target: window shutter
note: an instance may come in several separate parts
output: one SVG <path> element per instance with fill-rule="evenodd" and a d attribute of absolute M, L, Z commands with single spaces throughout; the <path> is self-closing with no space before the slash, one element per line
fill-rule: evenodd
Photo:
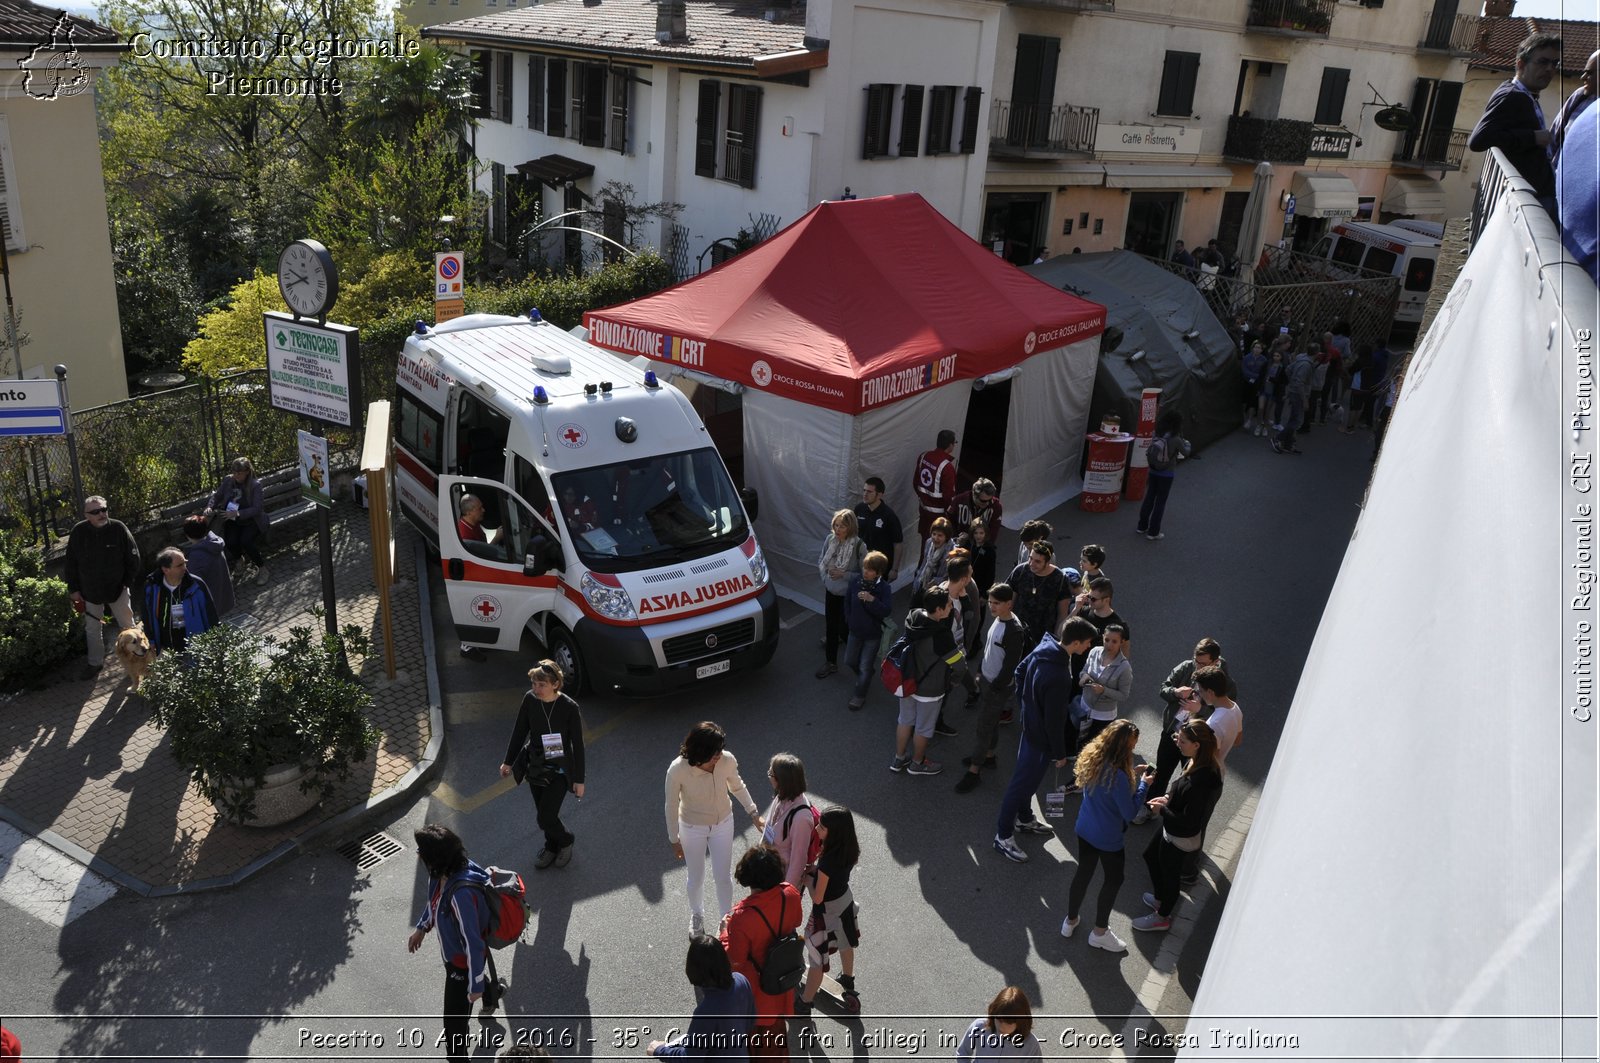
<path fill-rule="evenodd" d="M 714 178 L 717 174 L 716 160 L 717 148 L 717 125 L 721 87 L 720 82 L 703 78 L 699 83 L 696 139 L 695 174 Z"/>
<path fill-rule="evenodd" d="M 759 111 L 762 90 L 758 87 L 745 85 L 730 85 L 728 118 L 726 135 L 727 143 L 724 178 L 733 181 L 746 188 L 754 188 L 759 128 Z"/>
<path fill-rule="evenodd" d="M 472 113 L 476 116 L 489 116 L 491 101 L 492 54 L 485 51 L 473 51 L 470 56 L 472 68 L 471 88 L 472 98 Z"/>
<path fill-rule="evenodd" d="M 26 252 L 29 247 L 24 232 L 19 189 L 14 176 L 15 170 L 7 116 L 0 113 L 0 226 L 3 230 L 6 250 L 13 253 Z"/>
<path fill-rule="evenodd" d="M 970 85 L 966 90 L 964 101 L 963 122 L 960 143 L 960 154 L 974 154 L 978 135 L 978 123 L 980 119 L 982 88 Z"/>
<path fill-rule="evenodd" d="M 528 128 L 543 131 L 545 124 L 545 101 L 544 96 L 546 75 L 545 60 L 543 56 L 529 55 L 528 60 Z"/>
<path fill-rule="evenodd" d="M 920 85 L 906 85 L 903 90 L 901 131 L 898 154 L 903 157 L 914 157 L 918 155 L 922 129 L 922 119 L 924 87 Z"/>
<path fill-rule="evenodd" d="M 1425 78 L 1418 78 L 1414 87 L 1410 110 L 1414 120 L 1412 127 L 1404 132 L 1400 157 L 1404 159 L 1413 159 L 1417 157 L 1416 150 L 1422 138 L 1429 106 L 1432 99 L 1435 79 Z"/>
<path fill-rule="evenodd" d="M 929 95 L 929 113 L 924 152 L 929 156 L 950 153 L 955 101 L 957 86 L 932 86 Z"/>
<path fill-rule="evenodd" d="M 496 162 L 491 164 L 491 237 L 494 243 L 501 247 L 505 247 L 507 236 L 507 213 L 506 170 L 504 165 Z"/>
<path fill-rule="evenodd" d="M 585 63 L 578 66 L 579 80 L 583 86 L 582 104 L 575 103 L 581 114 L 581 126 L 578 131 L 580 142 L 588 146 L 604 147 L 608 114 L 607 69 L 602 63 Z"/>
<path fill-rule="evenodd" d="M 567 60 L 551 58 L 547 62 L 546 123 L 546 131 L 550 136 L 558 137 L 566 135 L 566 100 Z"/>
<path fill-rule="evenodd" d="M 513 56 L 509 53 L 496 52 L 495 57 L 495 95 L 496 119 L 504 122 L 511 123 L 513 116 Z"/>
<path fill-rule="evenodd" d="M 863 159 L 879 158 L 888 154 L 888 138 L 892 115 L 892 85 L 879 83 L 867 86 L 866 112 L 862 154 Z"/>
<path fill-rule="evenodd" d="M 1164 115 L 1187 116 L 1192 114 L 1200 53 L 1166 51 L 1157 109 L 1158 113 Z"/>
<path fill-rule="evenodd" d="M 1314 122 L 1323 125 L 1341 125 L 1350 72 L 1347 68 L 1324 67 Z"/>
<path fill-rule="evenodd" d="M 610 128 L 608 138 L 608 146 L 622 154 L 627 154 L 628 109 L 631 78 L 625 75 L 624 71 L 619 69 L 613 72 L 611 96 Z"/>
<path fill-rule="evenodd" d="M 572 66 L 570 113 L 567 128 L 567 136 L 572 139 L 579 139 L 583 136 L 584 126 L 584 107 L 586 88 L 586 72 L 587 64 L 575 61 Z"/>
<path fill-rule="evenodd" d="M 1429 117 L 1426 149 L 1428 153 L 1425 157 L 1430 160 L 1443 160 L 1447 158 L 1450 140 L 1463 89 L 1463 82 L 1439 81 L 1434 97 L 1432 111 Z"/>

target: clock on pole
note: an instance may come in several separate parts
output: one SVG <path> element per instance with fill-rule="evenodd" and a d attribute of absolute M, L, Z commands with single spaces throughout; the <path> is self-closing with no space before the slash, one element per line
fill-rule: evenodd
<path fill-rule="evenodd" d="M 337 270 L 331 255 L 325 246 L 316 240 L 302 239 L 290 243 L 280 255 L 278 266 L 278 280 L 282 297 L 296 317 L 308 317 L 324 320 L 337 299 L 339 288 Z"/>

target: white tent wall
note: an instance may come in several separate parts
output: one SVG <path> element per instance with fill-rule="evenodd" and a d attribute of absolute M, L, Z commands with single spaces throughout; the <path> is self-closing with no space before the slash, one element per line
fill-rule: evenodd
<path fill-rule="evenodd" d="M 1414 359 L 1360 518 L 1300 680 L 1193 1005 L 1181 1058 L 1236 1058 L 1269 1050 L 1273 1037 L 1295 1037 L 1294 1059 L 1429 1059 L 1594 1058 L 1595 723 L 1575 723 L 1564 694 L 1575 584 L 1561 553 L 1574 542 L 1567 482 L 1571 444 L 1565 408 L 1573 395 L 1581 326 L 1595 326 L 1595 285 L 1564 258 L 1552 226 L 1529 193 L 1505 194 Z M 1562 1028 L 1562 1013 L 1592 1017 Z M 1501 577 L 1507 557 L 1516 558 L 1509 583 Z M 1247 1040 L 1218 1042 L 1218 1030 Z"/>
<path fill-rule="evenodd" d="M 1005 506 L 1003 524 L 1017 530 L 1026 520 L 1039 517 L 1082 491 L 1081 466 L 1090 401 L 1096 374 L 1100 336 L 1036 354 L 1023 363 L 1012 381 L 1001 496 Z"/>
<path fill-rule="evenodd" d="M 758 537 L 778 593 L 811 609 L 822 610 L 823 594 L 816 563 L 824 537 L 829 533 L 831 512 L 860 501 L 860 484 L 853 460 L 856 426 L 852 415 L 779 397 L 752 387 L 742 393 L 745 484 L 759 493 L 760 513 L 756 523 Z"/>

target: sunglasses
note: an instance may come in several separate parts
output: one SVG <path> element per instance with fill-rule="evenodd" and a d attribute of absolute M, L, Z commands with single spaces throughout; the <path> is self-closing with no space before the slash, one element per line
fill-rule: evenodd
<path fill-rule="evenodd" d="M 107 507 L 100 507 L 86 510 L 87 515 L 102 515 L 108 512 Z"/>

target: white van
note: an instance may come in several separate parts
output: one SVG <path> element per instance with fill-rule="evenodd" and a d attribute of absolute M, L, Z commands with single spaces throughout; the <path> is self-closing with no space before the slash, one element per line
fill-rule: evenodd
<path fill-rule="evenodd" d="M 1332 227 L 1311 250 L 1312 257 L 1326 260 L 1333 275 L 1348 278 L 1360 277 L 1362 270 L 1400 278 L 1401 282 L 1394 321 L 1397 332 L 1415 333 L 1420 326 L 1441 248 L 1440 236 L 1396 225 L 1361 222 L 1343 222 Z"/>
<path fill-rule="evenodd" d="M 429 329 L 420 323 L 398 358 L 394 445 L 396 493 L 403 514 L 438 549 L 455 630 L 466 645 L 516 651 L 524 629 L 532 630 L 566 672 L 568 689 L 598 688 L 645 694 L 768 663 L 779 635 L 776 595 L 752 527 L 755 495 L 740 496 L 698 416 L 682 393 L 627 362 L 536 319 L 474 314 Z M 479 530 L 458 521 L 462 497 L 470 493 L 485 503 Z"/>

